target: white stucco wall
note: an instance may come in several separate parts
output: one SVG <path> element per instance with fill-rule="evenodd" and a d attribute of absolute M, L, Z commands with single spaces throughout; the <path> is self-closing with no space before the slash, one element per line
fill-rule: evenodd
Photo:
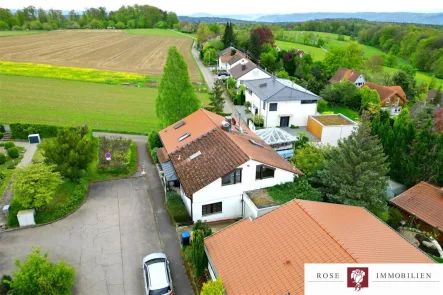
<path fill-rule="evenodd" d="M 218 65 L 219 69 L 221 69 L 228 70 L 229 68 L 229 64 L 227 63 L 222 62 L 220 57 L 219 60 L 218 64 L 220 65 Z"/>
<path fill-rule="evenodd" d="M 272 186 L 279 184 L 293 181 L 294 177 L 294 174 L 288 171 L 280 169 L 275 170 L 274 178 L 270 178 L 262 180 L 256 180 L 255 177 L 257 165 L 262 165 L 258 161 L 250 160 L 238 168 L 242 168 L 242 182 L 237 184 L 222 186 L 221 177 L 197 192 L 193 194 L 193 200 L 192 204 L 193 208 L 193 220 L 196 221 L 200 219 L 206 221 L 214 221 L 241 217 L 242 213 L 242 196 L 243 192 Z M 202 206 L 208 204 L 216 203 L 218 202 L 222 202 L 222 212 L 210 215 L 202 216 Z"/>
<path fill-rule="evenodd" d="M 180 186 L 181 197 L 190 216 L 191 216 L 191 201 L 186 195 L 182 188 L 182 186 Z"/>
<path fill-rule="evenodd" d="M 265 102 L 265 110 L 263 110 L 263 103 L 254 93 L 250 94 L 247 90 L 246 93 L 245 100 L 251 102 L 251 105 L 258 108 L 258 113 L 264 117 L 265 125 L 264 127 L 273 127 L 280 126 L 280 117 L 285 116 L 289 116 L 289 128 L 291 125 L 300 126 L 307 126 L 308 117 L 312 115 L 316 115 L 317 109 L 317 103 L 305 104 L 301 104 L 301 101 L 283 101 Z M 277 111 L 269 111 L 269 103 L 277 103 Z M 253 116 L 255 113 L 255 108 L 251 109 Z"/>
<path fill-rule="evenodd" d="M 263 71 L 257 68 L 254 69 L 241 77 L 237 80 L 237 89 L 242 83 L 242 81 L 253 80 L 261 79 L 270 78 L 271 76 Z"/>
<path fill-rule="evenodd" d="M 363 85 L 365 84 L 365 80 L 363 76 L 364 75 L 360 75 L 355 82 L 356 85 L 359 86 Z"/>
<path fill-rule="evenodd" d="M 338 140 L 343 138 L 347 138 L 352 132 L 356 126 L 357 125 L 344 125 L 342 126 L 324 126 L 322 130 L 321 143 L 324 144 L 328 144 L 332 146 L 337 146 L 338 144 Z"/>

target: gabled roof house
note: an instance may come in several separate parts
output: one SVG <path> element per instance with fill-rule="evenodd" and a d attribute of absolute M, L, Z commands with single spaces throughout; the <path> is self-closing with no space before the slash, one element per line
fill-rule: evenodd
<path fill-rule="evenodd" d="M 413 216 L 422 222 L 423 224 L 428 226 L 428 230 L 437 229 L 443 234 L 443 188 L 435 186 L 426 182 L 421 182 L 417 184 L 391 200 L 392 203 L 406 213 L 409 217 Z M 443 235 L 441 235 L 440 241 L 443 243 Z"/>
<path fill-rule="evenodd" d="M 347 80 L 348 81 L 352 82 L 357 86 L 361 86 L 365 84 L 365 80 L 363 75 L 359 72 L 352 69 L 343 68 L 339 68 L 329 80 L 329 83 L 333 84 L 334 83 L 339 83 Z"/>
<path fill-rule="evenodd" d="M 245 82 L 243 81 L 252 80 L 257 80 L 271 77 L 271 75 L 266 72 L 259 67 L 254 63 L 246 59 L 242 59 L 239 63 L 229 69 L 229 72 L 234 79 L 237 80 L 237 88 Z"/>
<path fill-rule="evenodd" d="M 213 221 L 237 218 L 243 216 L 243 194 L 248 191 L 267 187 L 282 183 L 293 181 L 295 175 L 303 175 L 299 170 L 279 155 L 268 145 L 245 126 L 236 123 L 234 119 L 217 115 L 206 110 L 200 109 L 176 123 L 160 131 L 159 135 L 164 146 L 161 152 L 167 154 L 176 173 L 179 182 L 181 195 L 189 213 L 194 221 L 199 220 Z"/>
<path fill-rule="evenodd" d="M 247 88 L 245 100 L 251 102 L 251 110 L 253 114 L 260 114 L 264 119 L 264 127 L 290 127 L 291 125 L 300 126 L 307 126 L 308 116 L 317 114 L 317 101 L 322 98 L 304 88 L 289 80 L 272 77 L 271 78 L 243 81 Z"/>
<path fill-rule="evenodd" d="M 225 49 L 218 52 L 219 58 L 218 67 L 221 69 L 228 70 L 232 67 L 236 65 L 243 59 L 247 59 L 247 55 L 244 53 L 233 47 L 229 47 Z"/>
<path fill-rule="evenodd" d="M 391 115 L 397 115 L 401 110 L 403 105 L 408 102 L 406 95 L 401 86 L 384 86 L 376 84 L 371 82 L 367 82 L 367 83 L 361 87 L 367 87 L 373 90 L 376 90 L 379 95 L 382 109 L 390 110 Z"/>
<path fill-rule="evenodd" d="M 212 279 L 220 277 L 227 294 L 304 294 L 304 263 L 435 263 L 432 259 L 404 239 L 396 232 L 364 208 L 337 204 L 299 200 L 293 200 L 273 211 L 255 219 L 246 218 L 220 231 L 205 239 L 205 248 L 208 258 L 208 268 Z"/>

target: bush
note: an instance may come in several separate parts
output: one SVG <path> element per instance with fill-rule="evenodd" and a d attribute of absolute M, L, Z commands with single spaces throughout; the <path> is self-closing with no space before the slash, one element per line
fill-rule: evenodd
<path fill-rule="evenodd" d="M 6 150 L 12 147 L 15 147 L 15 143 L 11 141 L 8 141 L 4 143 L 4 147 Z"/>
<path fill-rule="evenodd" d="M 277 201 L 283 204 L 295 198 L 296 199 L 316 201 L 323 201 L 322 194 L 316 189 L 311 186 L 308 182 L 305 177 L 298 177 L 295 181 L 274 186 L 267 189 L 268 193 L 274 201 Z"/>
<path fill-rule="evenodd" d="M 125 25 L 123 22 L 117 22 L 115 26 L 117 29 L 125 29 L 126 26 Z"/>
<path fill-rule="evenodd" d="M 258 114 L 255 114 L 253 118 L 253 122 L 255 126 L 262 127 L 264 124 L 264 120 L 263 116 L 262 116 Z"/>
<path fill-rule="evenodd" d="M 234 92 L 234 89 L 233 91 L 230 87 L 228 90 L 227 88 L 227 93 L 229 97 L 233 100 L 234 100 L 236 96 Z"/>
<path fill-rule="evenodd" d="M 40 138 L 47 138 L 56 137 L 59 129 L 62 129 L 62 127 L 58 126 L 41 124 L 16 123 L 10 124 L 11 132 L 13 138 L 18 139 L 28 140 L 28 134 L 40 134 Z"/>
<path fill-rule="evenodd" d="M 11 160 L 11 162 L 6 163 L 6 169 L 15 169 L 15 162 L 14 164 Z"/>
<path fill-rule="evenodd" d="M 6 22 L 2 21 L 0 21 L 0 31 L 7 30 L 9 30 L 9 26 Z"/>
<path fill-rule="evenodd" d="M 1 122 L 0 124 L 0 132 L 4 133 L 6 131 L 4 126 Z"/>
<path fill-rule="evenodd" d="M 155 147 L 159 148 L 163 147 L 160 137 L 158 132 L 155 131 L 151 131 L 148 136 L 148 146 L 150 150 L 154 149 Z"/>
<path fill-rule="evenodd" d="M 11 291 L 10 282 L 12 281 L 12 277 L 8 275 L 3 275 L 1 279 L 0 280 L 0 295 L 5 295 L 7 294 L 10 289 Z"/>
<path fill-rule="evenodd" d="M 322 99 L 318 101 L 317 108 L 319 113 L 323 113 L 327 108 L 328 106 L 328 102 L 326 100 Z"/>
<path fill-rule="evenodd" d="M 225 290 L 223 286 L 222 282 L 220 278 L 218 278 L 214 281 L 210 281 L 204 284 L 201 292 L 200 295 L 223 295 L 225 294 Z"/>
<path fill-rule="evenodd" d="M 213 234 L 212 230 L 206 222 L 202 222 L 201 220 L 198 220 L 194 225 L 192 230 L 194 231 L 201 230 L 203 231 L 205 238 Z"/>
<path fill-rule="evenodd" d="M 193 236 L 191 246 L 191 253 L 192 263 L 194 267 L 195 275 L 197 276 L 203 276 L 208 263 L 206 254 L 204 248 L 204 234 L 202 230 L 198 230 L 193 232 Z"/>
<path fill-rule="evenodd" d="M 51 25 L 48 23 L 44 23 L 42 27 L 44 29 L 42 30 L 46 30 L 49 31 L 53 29 Z"/>
<path fill-rule="evenodd" d="M 190 220 L 190 217 L 181 197 L 176 191 L 171 190 L 166 192 L 166 198 L 168 211 L 171 216 L 174 220 L 174 221 L 179 223 L 182 222 L 186 222 Z"/>
<path fill-rule="evenodd" d="M 298 129 L 299 127 L 300 126 L 292 125 L 289 127 L 292 129 Z"/>
<path fill-rule="evenodd" d="M 4 135 L 1 131 L 0 134 L 0 139 L 2 139 Z"/>
<path fill-rule="evenodd" d="M 400 226 L 403 219 L 403 215 L 402 214 L 397 208 L 392 207 L 390 208 L 389 209 L 389 217 L 386 223 L 394 229 L 397 230 Z"/>
<path fill-rule="evenodd" d="M 5 162 L 6 164 L 6 155 L 5 154 L 0 152 L 0 165 L 4 164 Z"/>
<path fill-rule="evenodd" d="M 13 32 L 14 31 L 21 31 L 24 29 L 22 27 L 15 25 L 12 27 Z"/>
<path fill-rule="evenodd" d="M 19 271 L 14 272 L 11 287 L 14 291 L 14 294 L 70 294 L 74 283 L 75 269 L 63 260 L 56 263 L 51 262 L 48 257 L 48 253 L 41 254 L 39 248 L 35 248 L 23 263 L 17 260 L 15 263 Z"/>
<path fill-rule="evenodd" d="M 15 159 L 19 157 L 19 152 L 17 148 L 15 147 L 9 147 L 11 148 L 7 149 L 7 152 L 10 158 Z"/>
<path fill-rule="evenodd" d="M 158 163 L 157 150 L 159 149 L 156 147 L 150 151 L 151 156 L 153 160 L 153 161 L 155 164 Z"/>
<path fill-rule="evenodd" d="M 157 28 L 162 29 L 166 29 L 168 28 L 168 24 L 164 21 L 160 21 L 156 23 L 155 26 Z"/>

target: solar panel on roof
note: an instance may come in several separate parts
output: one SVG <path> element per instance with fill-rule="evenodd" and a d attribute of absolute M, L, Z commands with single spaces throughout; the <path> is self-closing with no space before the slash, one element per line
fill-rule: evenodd
<path fill-rule="evenodd" d="M 175 130 L 176 129 L 177 129 L 184 125 L 186 123 L 183 121 L 181 121 L 177 123 L 173 126 Z"/>

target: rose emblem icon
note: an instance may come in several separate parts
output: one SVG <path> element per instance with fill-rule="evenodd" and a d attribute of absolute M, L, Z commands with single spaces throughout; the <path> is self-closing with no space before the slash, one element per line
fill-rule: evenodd
<path fill-rule="evenodd" d="M 362 289 L 362 285 L 361 284 L 363 281 L 366 274 L 363 270 L 357 269 L 356 269 L 352 271 L 351 276 L 351 280 L 352 278 L 354 285 L 355 283 L 355 291 L 359 291 Z"/>

